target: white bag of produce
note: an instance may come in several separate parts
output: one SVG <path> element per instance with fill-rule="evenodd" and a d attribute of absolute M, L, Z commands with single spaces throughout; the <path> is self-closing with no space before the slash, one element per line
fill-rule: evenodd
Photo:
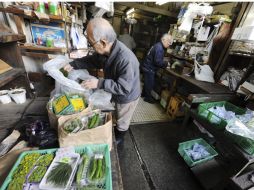
<path fill-rule="evenodd" d="M 50 60 L 43 64 L 43 69 L 48 72 L 49 75 L 56 80 L 56 84 L 55 89 L 51 94 L 51 96 L 55 94 L 70 92 L 83 93 L 84 93 L 87 98 L 90 95 L 91 91 L 82 87 L 79 83 L 64 76 L 64 74 L 59 70 L 62 68 L 71 61 L 71 60 L 66 57 L 62 55 L 60 55 L 55 58 L 51 60 Z M 71 71 L 76 73 L 73 74 L 76 74 L 80 72 L 79 76 L 82 75 L 83 70 L 80 70 L 76 71 Z"/>

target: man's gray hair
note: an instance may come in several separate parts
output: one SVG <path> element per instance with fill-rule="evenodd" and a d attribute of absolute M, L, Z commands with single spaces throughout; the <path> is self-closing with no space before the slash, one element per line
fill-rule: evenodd
<path fill-rule="evenodd" d="M 116 40 L 117 36 L 111 24 L 106 20 L 102 18 L 95 18 L 91 20 L 90 19 L 89 24 L 91 24 L 93 28 L 93 37 L 95 41 L 100 41 L 98 40 L 104 39 L 108 41 L 109 43 L 113 43 Z"/>
<path fill-rule="evenodd" d="M 161 41 L 167 39 L 172 38 L 172 36 L 170 34 L 166 33 L 162 35 L 161 40 Z"/>

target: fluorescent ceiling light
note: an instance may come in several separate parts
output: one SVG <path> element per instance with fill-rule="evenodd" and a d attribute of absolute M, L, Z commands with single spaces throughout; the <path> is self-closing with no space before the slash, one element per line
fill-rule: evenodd
<path fill-rule="evenodd" d="M 134 12 L 136 10 L 133 8 L 129 10 L 126 12 L 126 15 L 128 15 Z"/>
<path fill-rule="evenodd" d="M 157 0 L 156 3 L 158 5 L 162 5 L 170 1 L 166 0 Z"/>

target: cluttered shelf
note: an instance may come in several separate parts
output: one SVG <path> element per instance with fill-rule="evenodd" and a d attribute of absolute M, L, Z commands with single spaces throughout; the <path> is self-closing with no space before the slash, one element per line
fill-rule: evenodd
<path fill-rule="evenodd" d="M 32 51 L 40 51 L 55 52 L 66 53 L 67 51 L 67 49 L 65 48 L 47 47 L 41 46 L 23 45 L 19 45 L 19 47 L 21 50 Z"/>
<path fill-rule="evenodd" d="M 173 53 L 167 53 L 170 55 L 178 59 L 184 60 L 192 63 L 194 62 L 193 59 L 188 58 L 184 57 L 181 56 Z"/>
<path fill-rule="evenodd" d="M 6 84 L 19 76 L 22 75 L 23 71 L 24 73 L 24 70 L 19 68 L 14 68 L 16 69 L 12 69 L 4 73 L 0 74 L 0 87 L 4 86 Z"/>
<path fill-rule="evenodd" d="M 240 56 L 243 57 L 254 58 L 254 55 L 253 54 L 243 53 L 230 51 L 229 54 L 230 55 Z"/>
<path fill-rule="evenodd" d="M 207 82 L 199 81 L 194 78 L 190 76 L 184 75 L 179 74 L 170 69 L 166 69 L 166 72 L 176 77 L 188 82 L 189 83 L 199 88 L 207 93 L 212 94 L 219 94 L 217 93 L 226 94 L 231 94 L 234 92 L 232 92 L 226 87 L 222 85 L 215 83 L 211 83 Z"/>
<path fill-rule="evenodd" d="M 37 19 L 37 15 L 36 15 L 35 11 L 29 10 L 25 10 L 17 8 L 12 7 L 8 7 L 6 8 L 0 8 L 0 12 L 3 12 L 15 14 L 23 17 L 29 19 Z M 47 21 L 60 22 L 64 22 L 71 23 L 71 19 L 69 18 L 64 18 L 63 16 L 55 15 L 48 15 L 49 19 L 43 19 L 41 20 Z"/>
<path fill-rule="evenodd" d="M 26 38 L 24 35 L 20 34 L 8 34 L 6 35 L 0 35 L 0 43 L 14 42 L 17 41 L 25 40 Z"/>

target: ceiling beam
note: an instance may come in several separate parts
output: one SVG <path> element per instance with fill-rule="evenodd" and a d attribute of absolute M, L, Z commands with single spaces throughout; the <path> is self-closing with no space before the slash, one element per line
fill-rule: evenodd
<path fill-rule="evenodd" d="M 139 9 L 144 11 L 151 12 L 157 14 L 164 15 L 170 17 L 177 18 L 177 14 L 172 12 L 168 11 L 167 10 L 154 7 L 150 7 L 137 3 L 120 2 L 117 2 L 118 4 L 132 8 Z"/>
<path fill-rule="evenodd" d="M 153 21 L 153 18 L 148 16 L 142 15 L 143 14 L 134 13 L 134 18 L 139 19 L 143 19 Z"/>

